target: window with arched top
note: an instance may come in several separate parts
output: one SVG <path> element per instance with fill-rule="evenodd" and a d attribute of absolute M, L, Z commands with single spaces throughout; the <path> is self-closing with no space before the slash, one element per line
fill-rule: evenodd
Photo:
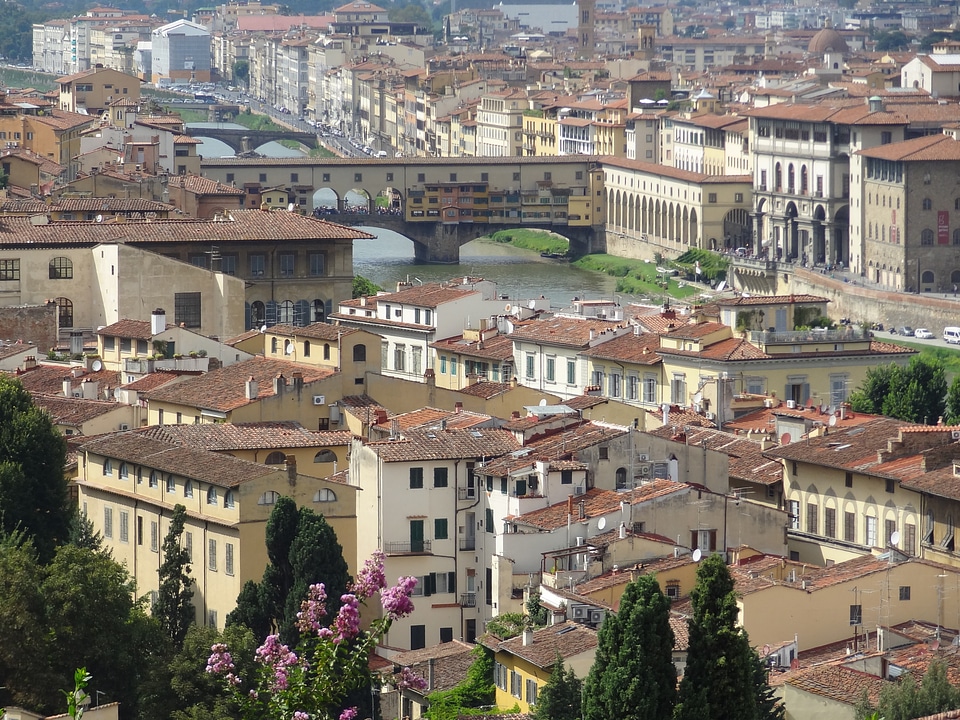
<path fill-rule="evenodd" d="M 224 495 L 224 507 L 228 509 L 233 509 L 235 506 L 235 495 L 233 490 L 227 490 Z"/>
<path fill-rule="evenodd" d="M 124 480 L 129 478 L 129 467 L 126 462 L 121 462 L 119 468 L 119 478 Z"/>
<path fill-rule="evenodd" d="M 55 299 L 58 310 L 58 321 L 60 329 L 67 328 L 72 328 L 74 325 L 74 306 L 72 301 L 64 297 L 59 297 Z"/>
<path fill-rule="evenodd" d="M 934 241 L 934 233 L 932 229 L 927 228 L 921 231 L 921 245 L 933 245 Z"/>
<path fill-rule="evenodd" d="M 627 489 L 627 471 L 625 467 L 621 467 L 616 470 L 616 489 Z"/>
<path fill-rule="evenodd" d="M 294 345 L 292 340 L 286 339 L 284 342 L 284 355 L 290 356 L 294 354 Z"/>
<path fill-rule="evenodd" d="M 274 337 L 271 340 L 271 353 L 277 353 L 279 349 L 279 342 L 278 338 Z"/>
<path fill-rule="evenodd" d="M 332 450 L 324 449 L 317 453 L 314 458 L 314 463 L 329 463 L 338 461 L 336 454 Z"/>
<path fill-rule="evenodd" d="M 303 357 L 310 357 L 311 345 L 310 340 L 305 340 L 303 344 Z"/>
<path fill-rule="evenodd" d="M 325 343 L 323 349 L 323 360 L 330 360 L 331 354 L 331 347 L 329 343 Z"/>
<path fill-rule="evenodd" d="M 159 482 L 158 474 L 155 470 L 150 472 L 148 483 L 149 488 L 158 488 Z"/>
<path fill-rule="evenodd" d="M 279 500 L 280 496 L 279 492 L 273 491 L 265 491 L 258 499 L 258 505 L 274 505 Z"/>
<path fill-rule="evenodd" d="M 184 485 L 184 497 L 189 498 L 193 498 L 193 484 L 191 479 L 186 479 Z"/>
<path fill-rule="evenodd" d="M 268 455 L 264 462 L 265 464 L 272 465 L 277 465 L 284 464 L 286 460 L 286 454 L 280 451 L 274 451 Z"/>
<path fill-rule="evenodd" d="M 168 474 L 166 478 L 166 493 L 175 493 L 176 489 L 176 482 L 174 477 L 172 474 Z"/>
<path fill-rule="evenodd" d="M 59 256 L 53 258 L 49 264 L 49 279 L 73 279 L 73 261 L 66 257 Z"/>
<path fill-rule="evenodd" d="M 931 284 L 935 282 L 935 275 L 933 271 L 923 271 L 921 278 L 921 282 L 927 284 Z"/>
<path fill-rule="evenodd" d="M 217 505 L 218 500 L 218 496 L 216 487 L 213 486 L 209 487 L 207 492 L 206 501 L 208 505 Z"/>
<path fill-rule="evenodd" d="M 353 362 L 366 362 L 366 346 L 362 344 L 358 344 L 353 347 Z"/>
<path fill-rule="evenodd" d="M 103 465 L 103 472 L 105 476 L 111 476 L 113 471 L 113 464 L 111 458 L 105 458 Z"/>
<path fill-rule="evenodd" d="M 255 329 L 259 329 L 265 320 L 265 304 L 261 301 L 254 301 L 251 305 L 251 312 L 250 316 L 251 326 Z"/>
<path fill-rule="evenodd" d="M 294 301 L 286 300 L 278 304 L 277 312 L 278 312 L 277 320 L 279 323 L 288 324 L 292 323 L 294 318 Z"/>
<path fill-rule="evenodd" d="M 931 210 L 932 208 L 932 202 L 931 198 L 924 198 L 922 201 L 922 206 L 923 210 Z"/>
<path fill-rule="evenodd" d="M 321 488 L 314 494 L 313 501 L 318 503 L 325 502 L 336 502 L 337 497 L 334 491 L 326 488 Z"/>

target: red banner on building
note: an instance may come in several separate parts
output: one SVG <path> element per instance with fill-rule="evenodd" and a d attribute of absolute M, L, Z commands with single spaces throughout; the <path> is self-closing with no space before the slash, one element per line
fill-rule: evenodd
<path fill-rule="evenodd" d="M 939 245 L 949 245 L 949 211 L 938 211 L 938 230 L 937 241 Z"/>

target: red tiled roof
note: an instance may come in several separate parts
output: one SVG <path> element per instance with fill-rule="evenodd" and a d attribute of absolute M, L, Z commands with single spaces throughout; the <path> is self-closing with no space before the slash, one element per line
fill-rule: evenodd
<path fill-rule="evenodd" d="M 659 335 L 652 333 L 637 334 L 633 333 L 627 333 L 585 350 L 582 354 L 589 357 L 634 363 L 652 365 L 661 362 L 658 354 L 660 343 Z"/>
<path fill-rule="evenodd" d="M 153 337 L 151 321 L 144 321 L 128 319 L 121 319 L 120 321 L 104 327 L 97 330 L 96 334 L 102 337 L 113 337 L 128 338 L 142 340 L 149 340 Z"/>
<path fill-rule="evenodd" d="M 350 445 L 352 434 L 347 431 L 316 432 L 308 430 L 296 421 L 265 421 L 248 423 L 215 423 L 154 426 L 137 431 L 140 435 L 167 443 L 213 451 L 285 448 L 308 448 Z"/>
<path fill-rule="evenodd" d="M 461 458 L 476 458 L 491 457 L 515 451 L 521 446 L 509 431 L 488 428 L 472 429 L 449 429 L 443 430 L 430 430 L 424 429 L 407 431 L 402 439 L 368 443 L 367 446 L 379 455 L 384 462 L 405 462 L 419 460 L 439 460 Z"/>
<path fill-rule="evenodd" d="M 498 652 L 507 652 L 525 660 L 542 669 L 548 669 L 554 664 L 558 655 L 564 660 L 594 650 L 597 646 L 597 631 L 585 625 L 569 621 L 533 631 L 533 641 L 528 645 L 524 645 L 523 635 L 499 642 Z"/>
<path fill-rule="evenodd" d="M 585 494 L 575 497 L 575 504 L 583 503 L 584 515 L 587 519 L 611 513 L 619 509 L 621 501 L 632 505 L 679 492 L 689 492 L 690 486 L 668 480 L 655 480 L 630 491 L 620 492 L 590 488 Z M 568 503 L 564 501 L 547 507 L 531 511 L 515 518 L 514 522 L 547 531 L 556 530 L 566 526 L 568 519 Z M 575 514 L 579 512 L 575 507 Z"/>
<path fill-rule="evenodd" d="M 619 330 L 623 325 L 613 321 L 555 316 L 551 316 L 529 321 L 517 327 L 508 337 L 515 341 L 541 343 L 545 342 L 556 345 L 582 348 L 588 346 L 591 341 L 604 336 L 605 334 Z M 608 339 L 613 339 L 612 334 Z"/>

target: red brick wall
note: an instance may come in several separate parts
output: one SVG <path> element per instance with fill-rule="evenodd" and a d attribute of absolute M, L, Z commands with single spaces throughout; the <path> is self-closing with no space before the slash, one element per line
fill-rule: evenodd
<path fill-rule="evenodd" d="M 49 349 L 56 346 L 58 341 L 57 314 L 57 307 L 53 304 L 36 306 L 18 306 L 0 307 L 0 339 L 14 341 L 21 340 L 25 343 L 32 342 L 36 344 L 39 356 L 43 356 Z"/>

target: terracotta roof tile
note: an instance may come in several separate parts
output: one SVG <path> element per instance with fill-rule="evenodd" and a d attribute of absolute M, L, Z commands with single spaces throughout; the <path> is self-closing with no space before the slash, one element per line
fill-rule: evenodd
<path fill-rule="evenodd" d="M 509 392 L 514 387 L 509 383 L 503 383 L 487 381 L 480 381 L 465 387 L 457 391 L 459 394 L 487 399 L 490 399 Z"/>
<path fill-rule="evenodd" d="M 409 668 L 426 681 L 432 676 L 433 683 L 425 692 L 440 691 L 450 689 L 464 680 L 474 660 L 473 653 L 476 646 L 459 640 L 453 640 L 427 648 L 399 653 L 393 657 L 393 664 Z M 430 672 L 430 660 L 434 660 L 432 672 Z"/>
<path fill-rule="evenodd" d="M 859 151 L 859 154 L 865 157 L 904 162 L 945 161 L 951 161 L 960 160 L 960 142 L 946 135 L 940 134 L 921 137 Z"/>
<path fill-rule="evenodd" d="M 505 476 L 518 469 L 531 466 L 537 461 L 553 461 L 574 459 L 580 451 L 595 445 L 611 441 L 626 434 L 627 428 L 611 426 L 590 422 L 580 423 L 577 419 L 574 423 L 552 431 L 527 443 L 523 448 L 524 453 L 516 455 L 507 455 L 487 461 L 478 471 L 495 476 Z M 504 428 L 512 430 L 531 430 L 540 425 L 548 427 L 556 416 L 541 419 L 530 415 L 523 424 L 514 421 L 505 424 Z"/>
<path fill-rule="evenodd" d="M 597 649 L 597 631 L 587 626 L 570 621 L 533 631 L 533 643 L 524 646 L 522 635 L 500 642 L 498 651 L 508 652 L 533 664 L 542 669 L 547 669 L 553 666 L 558 655 L 564 660 Z"/>
<path fill-rule="evenodd" d="M 654 163 L 611 156 L 604 156 L 602 165 L 640 171 L 652 175 L 665 177 L 697 184 L 729 184 L 733 185 L 752 184 L 753 180 L 752 176 L 746 175 L 735 176 L 731 175 L 710 175 L 671 167 Z"/>
<path fill-rule="evenodd" d="M 508 337 L 515 341 L 547 342 L 556 345 L 585 348 L 593 341 L 612 331 L 615 332 L 624 326 L 613 321 L 551 316 L 531 321 L 517 327 Z"/>
<path fill-rule="evenodd" d="M 287 336 L 333 341 L 359 331 L 358 329 L 321 322 L 317 322 L 304 326 L 296 326 L 289 324 L 279 324 L 269 327 L 267 333 Z"/>
<path fill-rule="evenodd" d="M 85 371 L 81 368 L 66 367 L 61 365 L 38 365 L 33 369 L 16 376 L 23 386 L 28 392 L 52 395 L 62 394 L 63 380 L 70 379 L 72 391 L 77 391 L 85 380 L 94 381 L 98 383 L 101 398 L 106 388 L 116 388 L 122 384 L 122 377 L 119 372 L 107 370 L 94 371 Z"/>
<path fill-rule="evenodd" d="M 144 393 L 172 382 L 178 381 L 184 377 L 181 373 L 161 371 L 157 371 L 148 374 L 135 381 L 121 386 L 125 389 L 135 391 L 139 393 Z"/>
<path fill-rule="evenodd" d="M 479 458 L 496 456 L 515 451 L 521 446 L 509 431 L 488 428 L 476 429 L 449 429 L 443 430 L 412 430 L 405 433 L 402 439 L 368 443 L 367 446 L 379 455 L 384 462 L 405 462 L 419 460 L 438 460 L 462 458 Z"/>
<path fill-rule="evenodd" d="M 347 431 L 313 432 L 294 421 L 265 421 L 249 423 L 214 423 L 153 426 L 136 432 L 143 436 L 167 443 L 213 451 L 223 451 L 301 447 L 307 448 L 350 445 L 352 434 Z"/>
<path fill-rule="evenodd" d="M 113 337 L 128 338 L 142 340 L 151 340 L 153 336 L 152 329 L 152 325 L 150 321 L 144 321 L 128 319 L 121 319 L 120 321 L 104 327 L 97 330 L 96 334 L 102 337 Z"/>
<path fill-rule="evenodd" d="M 333 376 L 335 371 L 278 359 L 274 359 L 258 356 L 172 385 L 161 387 L 146 394 L 147 401 L 166 402 L 191 407 L 227 412 L 260 399 L 274 396 L 274 379 L 281 373 L 286 379 L 288 392 L 292 392 L 293 373 L 301 372 L 304 385 Z M 246 380 L 252 376 L 258 385 L 258 397 L 252 401 L 246 398 Z"/>
<path fill-rule="evenodd" d="M 110 401 L 82 399 L 60 395 L 32 394 L 33 403 L 47 413 L 55 424 L 68 425 L 80 425 L 101 416 L 123 408 L 120 404 Z"/>
<path fill-rule="evenodd" d="M 828 665 L 808 668 L 795 674 L 787 683 L 800 690 L 848 705 L 855 706 L 865 693 L 872 704 L 876 704 L 883 688 L 891 683 L 888 681 L 861 671 L 837 665 Z"/>
<path fill-rule="evenodd" d="M 800 294 L 796 295 L 767 296 L 747 295 L 742 295 L 732 298 L 718 298 L 713 301 L 716 305 L 724 307 L 741 306 L 768 305 L 781 304 L 826 303 L 830 302 L 828 298 L 806 294 Z"/>
<path fill-rule="evenodd" d="M 512 339 L 504 335 L 496 335 L 483 341 L 465 340 L 462 335 L 436 341 L 430 345 L 438 350 L 444 350 L 468 356 L 501 361 L 510 360 L 513 355 L 513 346 Z"/>
<path fill-rule="evenodd" d="M 235 487 L 245 482 L 278 472 L 275 468 L 238 459 L 231 456 L 162 442 L 145 436 L 137 432 L 125 432 L 90 441 L 82 446 L 83 450 L 118 460 L 142 465 L 183 477 L 187 477 L 225 487 Z"/>
<path fill-rule="evenodd" d="M 586 356 L 601 359 L 608 359 L 617 361 L 651 365 L 659 363 L 661 360 L 658 354 L 660 343 L 659 335 L 652 333 L 637 334 L 629 333 L 614 338 L 586 350 L 582 354 Z"/>
<path fill-rule="evenodd" d="M 575 504 L 582 502 L 584 507 L 584 515 L 587 519 L 611 513 L 619 509 L 622 501 L 631 505 L 637 504 L 675 493 L 690 491 L 690 486 L 668 480 L 655 480 L 626 492 L 621 492 L 591 488 L 585 493 L 575 498 Z M 548 531 L 555 530 L 566 527 L 568 519 L 568 503 L 564 501 L 547 507 L 528 512 L 514 518 L 514 522 Z"/>

